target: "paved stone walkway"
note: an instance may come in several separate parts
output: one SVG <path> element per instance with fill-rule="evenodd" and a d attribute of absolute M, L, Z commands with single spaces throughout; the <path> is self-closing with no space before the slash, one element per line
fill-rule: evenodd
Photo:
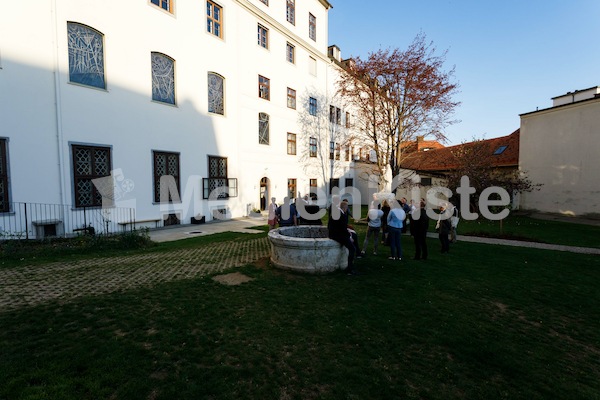
<path fill-rule="evenodd" d="M 270 245 L 266 237 L 256 239 L 218 243 L 195 248 L 161 253 L 155 252 L 131 256 L 101 258 L 66 263 L 60 262 L 43 265 L 6 268 L 0 269 L 0 312 L 36 305 L 55 300 L 65 301 L 84 296 L 105 294 L 140 287 L 148 287 L 165 282 L 193 278 L 248 264 L 270 254 Z"/>

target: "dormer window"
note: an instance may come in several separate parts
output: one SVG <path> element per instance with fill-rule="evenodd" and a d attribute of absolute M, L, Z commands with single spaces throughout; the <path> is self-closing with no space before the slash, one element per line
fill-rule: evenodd
<path fill-rule="evenodd" d="M 504 146 L 500 146 L 494 151 L 493 155 L 499 155 L 503 153 L 506 149 L 509 146 L 505 145 L 502 145 Z"/>

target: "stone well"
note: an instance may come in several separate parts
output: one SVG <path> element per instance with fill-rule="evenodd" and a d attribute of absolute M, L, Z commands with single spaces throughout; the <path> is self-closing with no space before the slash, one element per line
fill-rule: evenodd
<path fill-rule="evenodd" d="M 326 227 L 320 226 L 293 226 L 279 228 L 269 232 L 268 236 L 271 243 L 271 261 L 275 267 L 283 269 L 306 273 L 321 274 L 347 268 L 347 261 L 348 253 L 347 249 L 334 240 L 328 238 L 328 231 Z"/>

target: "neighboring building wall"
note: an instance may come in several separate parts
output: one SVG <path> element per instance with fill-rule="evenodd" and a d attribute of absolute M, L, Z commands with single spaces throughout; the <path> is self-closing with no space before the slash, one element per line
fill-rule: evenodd
<path fill-rule="evenodd" d="M 520 169 L 527 172 L 529 178 L 535 183 L 543 184 L 541 190 L 521 194 L 521 208 L 579 216 L 600 213 L 600 173 L 600 138 L 599 134 L 600 124 L 600 99 L 596 98 L 521 115 L 520 162 Z"/>

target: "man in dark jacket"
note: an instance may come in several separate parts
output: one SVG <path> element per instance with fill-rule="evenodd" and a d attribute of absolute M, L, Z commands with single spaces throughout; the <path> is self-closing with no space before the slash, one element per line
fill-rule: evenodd
<path fill-rule="evenodd" d="M 334 197 L 334 201 L 329 209 L 328 224 L 328 232 L 329 238 L 336 241 L 348 249 L 349 253 L 348 258 L 348 266 L 346 270 L 349 275 L 356 275 L 357 273 L 354 267 L 355 247 L 352 241 L 350 233 L 348 231 L 348 205 L 345 201 L 340 203 L 339 197 Z"/>
<path fill-rule="evenodd" d="M 411 222 L 411 228 L 415 245 L 415 254 L 414 259 L 417 260 L 421 259 L 426 260 L 428 256 L 428 252 L 426 240 L 429 223 L 429 217 L 426 212 L 426 204 L 424 200 L 420 201 L 419 209 L 410 214 Z"/>

